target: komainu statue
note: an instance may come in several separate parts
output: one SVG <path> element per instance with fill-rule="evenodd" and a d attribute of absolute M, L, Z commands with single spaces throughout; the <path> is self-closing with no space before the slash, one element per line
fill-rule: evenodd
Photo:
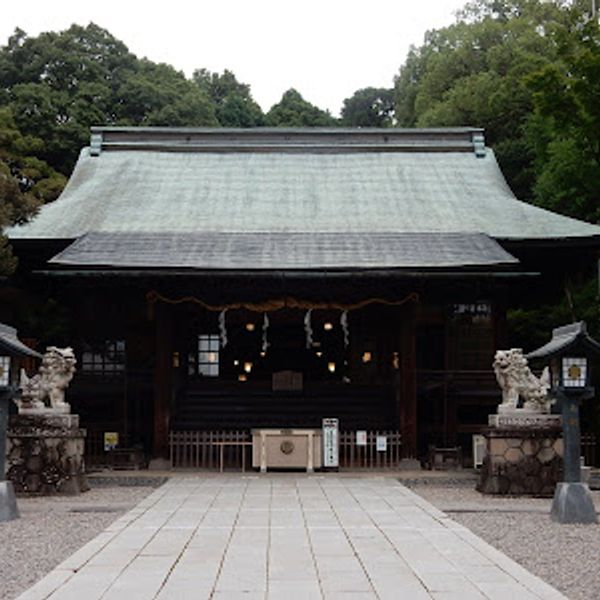
<path fill-rule="evenodd" d="M 508 350 L 498 350 L 495 355 L 493 366 L 497 381 L 502 390 L 502 402 L 499 406 L 498 413 L 517 410 L 520 396 L 523 400 L 523 410 L 539 413 L 549 413 L 552 401 L 547 394 L 550 387 L 550 377 L 548 367 L 545 368 L 540 378 L 536 377 L 531 371 L 521 349 L 515 348 Z"/>
<path fill-rule="evenodd" d="M 75 370 L 76 359 L 72 347 L 62 348 L 51 346 L 46 349 L 38 373 L 29 379 L 22 369 L 21 374 L 21 384 L 22 395 L 16 402 L 20 412 L 27 411 L 46 411 L 64 414 L 70 412 L 70 406 L 65 400 L 65 391 L 73 377 Z"/>

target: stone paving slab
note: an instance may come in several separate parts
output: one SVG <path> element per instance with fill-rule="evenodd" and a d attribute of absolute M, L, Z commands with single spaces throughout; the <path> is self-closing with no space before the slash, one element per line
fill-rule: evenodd
<path fill-rule="evenodd" d="M 252 475 L 175 476 L 22 595 L 18 600 L 201 600 L 205 599 L 318 600 L 406 599 L 415 600 L 565 600 L 564 596 L 392 478 L 379 476 L 341 477 L 334 475 Z"/>

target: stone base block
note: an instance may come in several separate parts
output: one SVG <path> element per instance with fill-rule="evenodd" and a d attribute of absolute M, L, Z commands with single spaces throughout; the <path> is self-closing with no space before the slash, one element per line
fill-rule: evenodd
<path fill-rule="evenodd" d="M 148 470 L 155 471 L 164 471 L 171 470 L 171 463 L 169 459 L 163 458 L 152 458 L 148 465 Z"/>
<path fill-rule="evenodd" d="M 19 518 L 19 514 L 13 484 L 9 481 L 0 481 L 0 522 L 3 522 Z"/>
<path fill-rule="evenodd" d="M 562 431 L 557 428 L 552 430 L 547 428 L 537 431 L 523 428 L 497 429 L 492 428 L 486 434 L 486 455 L 484 459 L 477 488 L 481 493 L 504 495 L 526 495 L 551 497 L 554 493 L 556 485 L 562 479 L 563 463 L 563 450 Z"/>
<path fill-rule="evenodd" d="M 405 471 L 421 471 L 422 467 L 420 461 L 416 459 L 412 458 L 402 458 L 398 466 L 398 470 Z"/>
<path fill-rule="evenodd" d="M 85 430 L 79 428 L 78 415 L 28 415 L 11 416 L 7 436 L 7 478 L 13 483 L 16 494 L 44 495 L 59 494 L 76 495 L 89 489 L 85 472 L 84 455 Z"/>
<path fill-rule="evenodd" d="M 561 523 L 597 523 L 598 521 L 594 503 L 588 485 L 584 483 L 566 482 L 562 482 L 557 485 L 551 510 L 551 520 Z"/>

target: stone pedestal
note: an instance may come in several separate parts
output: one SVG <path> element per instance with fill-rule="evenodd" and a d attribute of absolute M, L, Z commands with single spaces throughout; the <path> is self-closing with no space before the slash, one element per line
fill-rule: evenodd
<path fill-rule="evenodd" d="M 492 415 L 490 419 L 491 428 L 485 432 L 487 453 L 484 459 L 477 488 L 480 492 L 488 494 L 546 496 L 551 497 L 554 493 L 556 485 L 562 479 L 563 461 L 563 443 L 560 417 L 553 415 L 530 415 L 520 422 L 518 417 L 503 415 Z"/>
<path fill-rule="evenodd" d="M 16 501 L 13 484 L 9 481 L 0 481 L 0 522 L 3 522 L 19 518 L 19 513 Z"/>
<path fill-rule="evenodd" d="M 594 504 L 588 485 L 580 482 L 560 482 L 557 486 L 551 510 L 551 520 L 561 523 L 598 523 L 597 515 Z"/>
<path fill-rule="evenodd" d="M 74 495 L 90 489 L 85 475 L 84 452 L 85 430 L 79 427 L 79 416 L 70 414 L 46 414 L 36 414 L 16 415 L 11 417 L 7 434 L 7 479 L 12 482 L 17 493 L 37 495 L 64 494 Z"/>

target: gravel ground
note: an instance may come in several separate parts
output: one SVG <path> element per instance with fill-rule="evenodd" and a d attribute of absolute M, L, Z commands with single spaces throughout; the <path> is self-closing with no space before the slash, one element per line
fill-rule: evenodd
<path fill-rule="evenodd" d="M 462 484 L 422 484 L 416 483 L 410 486 L 417 493 L 492 545 L 559 590 L 571 600 L 588 600 L 600 598 L 600 570 L 597 565 L 600 554 L 600 525 L 563 525 L 552 522 L 549 516 L 551 500 L 532 498 L 502 498 L 482 495 L 469 486 Z M 592 491 L 596 507 L 600 512 L 600 492 Z"/>
<path fill-rule="evenodd" d="M 129 510 L 155 489 L 151 487 L 115 487 L 95 488 L 77 497 L 52 497 L 18 498 L 18 507 L 22 518 L 0 524 L 0 600 L 8 600 L 16 597 L 108 526 L 121 515 Z"/>

